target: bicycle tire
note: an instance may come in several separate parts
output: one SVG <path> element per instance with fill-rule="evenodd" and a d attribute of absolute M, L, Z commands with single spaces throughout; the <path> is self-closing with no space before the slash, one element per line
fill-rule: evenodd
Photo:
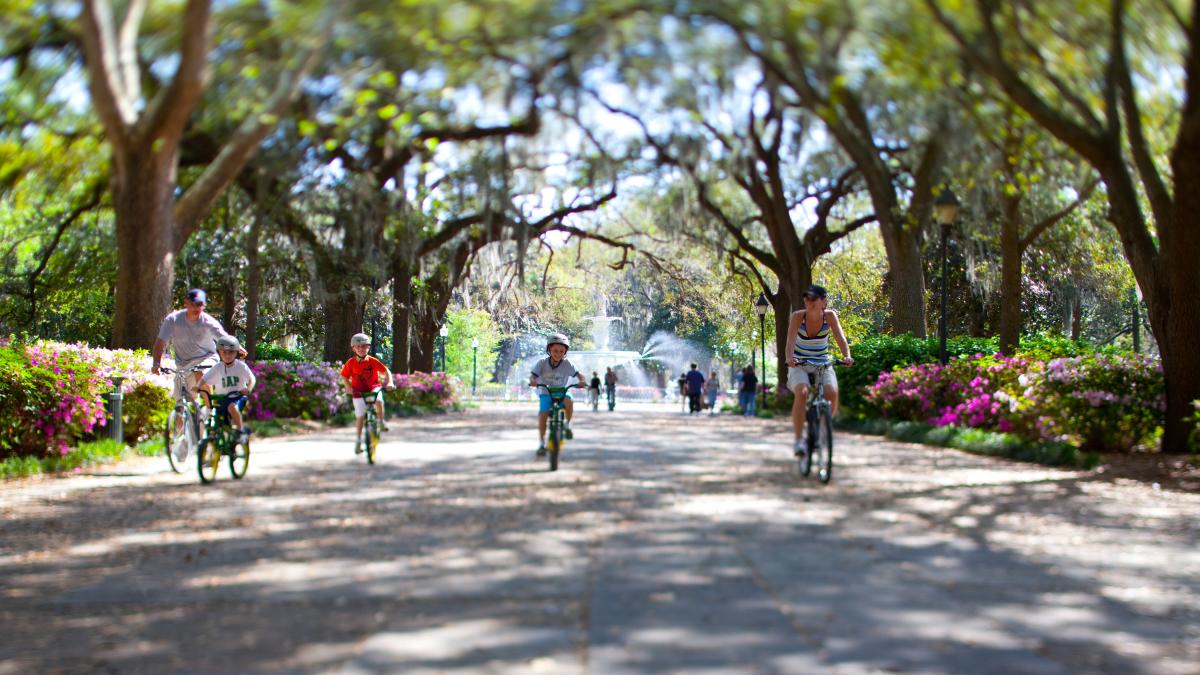
<path fill-rule="evenodd" d="M 831 411 L 826 408 L 821 411 L 819 424 L 817 453 L 818 467 L 817 478 L 823 484 L 827 484 L 831 480 L 833 469 L 833 441 Z"/>
<path fill-rule="evenodd" d="M 549 440 L 548 448 L 549 464 L 549 471 L 558 471 L 559 457 L 562 445 L 562 440 L 556 437 L 556 434 L 552 434 Z"/>
<path fill-rule="evenodd" d="M 212 440 L 205 438 L 200 441 L 196 454 L 198 471 L 202 484 L 210 484 L 215 481 L 220 463 L 221 453 Z"/>
<path fill-rule="evenodd" d="M 364 430 L 364 451 L 368 464 L 374 465 L 375 461 L 375 457 L 379 438 L 376 421 L 373 417 L 369 417 L 366 422 Z"/>
<path fill-rule="evenodd" d="M 193 442 L 190 431 L 191 420 L 190 415 L 184 408 L 174 408 L 169 414 L 164 427 L 164 449 L 170 466 L 173 472 L 179 474 L 184 472 L 185 464 L 193 450 Z M 178 456 L 175 451 L 178 443 L 182 443 L 184 447 L 183 457 Z M 182 413 L 183 419 L 177 434 L 175 429 L 177 418 Z"/>
<path fill-rule="evenodd" d="M 809 407 L 806 414 L 806 421 L 805 436 L 804 440 L 806 452 L 798 459 L 798 467 L 801 475 L 806 477 L 810 475 L 812 467 L 812 461 L 816 447 L 817 423 L 817 415 L 814 407 Z"/>
<path fill-rule="evenodd" d="M 229 468 L 234 479 L 242 479 L 247 472 L 250 455 L 250 449 L 248 440 L 238 440 L 233 444 L 229 458 Z"/>

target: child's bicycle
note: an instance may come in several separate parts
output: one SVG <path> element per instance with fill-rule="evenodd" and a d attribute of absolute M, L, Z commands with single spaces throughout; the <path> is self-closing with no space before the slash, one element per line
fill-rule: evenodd
<path fill-rule="evenodd" d="M 234 394 L 220 397 L 220 402 L 215 406 L 211 406 L 204 427 L 205 434 L 200 440 L 197 454 L 198 470 L 202 484 L 212 483 L 216 478 L 222 456 L 227 458 L 232 477 L 240 480 L 247 472 L 250 452 L 248 438 L 243 438 L 242 434 L 231 425 L 226 407 L 238 397 Z"/>
<path fill-rule="evenodd" d="M 190 386 L 191 373 L 206 371 L 207 366 L 199 365 L 188 369 L 176 370 L 165 367 L 160 368 L 161 373 L 174 375 L 175 385 L 174 390 L 179 396 L 169 414 L 164 428 L 165 450 L 171 469 L 176 473 L 182 473 L 186 461 L 195 450 L 202 435 L 201 409 Z"/>
<path fill-rule="evenodd" d="M 566 426 L 564 401 L 569 390 L 573 388 L 582 388 L 586 386 L 576 383 L 563 387 L 551 387 L 539 384 L 538 387 L 546 389 L 551 399 L 551 407 L 549 413 L 546 448 L 548 452 L 550 472 L 558 470 L 559 456 L 569 432 Z"/>
<path fill-rule="evenodd" d="M 360 436 L 356 441 L 356 447 L 361 447 L 369 464 L 374 464 L 377 449 L 380 437 L 380 425 L 377 413 L 375 408 L 375 404 L 382 387 L 378 387 L 363 394 L 362 398 L 366 408 L 363 427 Z"/>
<path fill-rule="evenodd" d="M 815 373 L 809 374 L 809 395 L 807 401 L 805 451 L 798 457 L 799 471 L 804 477 L 810 474 L 815 452 L 817 467 L 817 476 L 821 483 L 826 484 L 831 480 L 833 465 L 833 447 L 832 404 L 824 395 L 825 386 L 819 386 L 826 370 L 836 365 L 845 365 L 840 359 L 822 361 L 808 360 L 803 365 L 816 367 Z"/>

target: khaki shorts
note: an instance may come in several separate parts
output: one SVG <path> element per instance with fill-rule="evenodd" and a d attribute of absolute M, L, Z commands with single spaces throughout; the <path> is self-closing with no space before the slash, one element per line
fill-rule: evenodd
<path fill-rule="evenodd" d="M 803 365 L 799 367 L 789 367 L 787 384 L 789 391 L 795 391 L 796 387 L 809 384 L 812 381 L 809 375 L 817 372 L 818 367 Z M 822 383 L 827 387 L 832 387 L 835 391 L 838 387 L 836 374 L 833 367 L 825 368 L 822 378 Z"/>

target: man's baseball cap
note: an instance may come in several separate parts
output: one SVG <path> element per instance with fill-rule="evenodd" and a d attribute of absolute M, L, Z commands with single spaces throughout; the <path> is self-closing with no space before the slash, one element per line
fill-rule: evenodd
<path fill-rule="evenodd" d="M 827 292 L 824 287 L 817 285 L 811 285 L 804 291 L 803 295 L 815 299 L 825 299 L 827 296 Z"/>
<path fill-rule="evenodd" d="M 186 295 L 187 300 L 194 303 L 207 303 L 207 298 L 206 293 L 203 289 L 195 288 L 188 291 Z"/>

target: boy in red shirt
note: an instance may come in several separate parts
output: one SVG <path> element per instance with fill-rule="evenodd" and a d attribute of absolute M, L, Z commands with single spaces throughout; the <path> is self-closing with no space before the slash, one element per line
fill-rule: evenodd
<path fill-rule="evenodd" d="M 358 333 L 351 338 L 352 357 L 346 362 L 340 372 L 345 381 L 346 388 L 351 393 L 356 419 L 356 453 L 362 453 L 361 438 L 366 410 L 366 404 L 363 395 L 381 387 L 390 390 L 394 389 L 392 374 L 382 362 L 368 354 L 372 340 L 366 334 Z M 375 403 L 382 431 L 388 431 L 384 418 L 383 392 L 379 391 Z"/>

